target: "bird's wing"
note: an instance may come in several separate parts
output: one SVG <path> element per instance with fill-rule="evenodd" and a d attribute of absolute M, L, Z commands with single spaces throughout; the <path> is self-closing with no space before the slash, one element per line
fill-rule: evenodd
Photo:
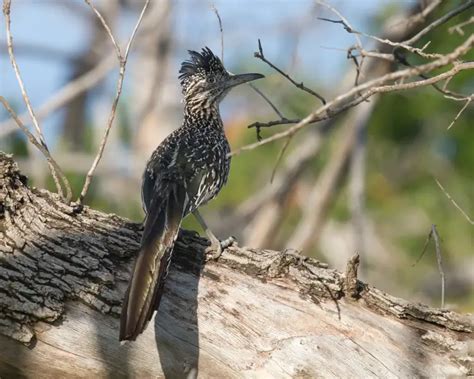
<path fill-rule="evenodd" d="M 120 331 L 120 340 L 135 340 L 138 335 L 142 333 L 158 306 L 162 295 L 164 282 L 168 269 L 174 244 L 183 215 L 187 200 L 186 190 L 182 185 L 172 182 L 157 180 L 155 183 L 154 194 L 149 206 L 140 249 L 122 308 Z"/>

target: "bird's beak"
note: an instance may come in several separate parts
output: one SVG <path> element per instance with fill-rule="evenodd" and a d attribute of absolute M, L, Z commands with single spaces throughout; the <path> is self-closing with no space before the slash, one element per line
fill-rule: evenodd
<path fill-rule="evenodd" d="M 236 74 L 238 75 L 231 74 L 230 78 L 226 80 L 226 84 L 225 84 L 227 88 L 231 88 L 244 83 L 256 80 L 262 78 L 264 78 L 264 75 L 257 73 L 248 73 L 244 74 Z"/>

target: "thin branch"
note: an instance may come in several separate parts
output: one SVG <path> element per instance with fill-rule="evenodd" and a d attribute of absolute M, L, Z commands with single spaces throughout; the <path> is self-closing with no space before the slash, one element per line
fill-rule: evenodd
<path fill-rule="evenodd" d="M 448 127 L 447 129 L 449 130 L 455 123 L 459 118 L 461 115 L 467 108 L 471 102 L 474 96 L 474 94 L 469 97 L 464 105 L 460 110 Z"/>
<path fill-rule="evenodd" d="M 438 232 L 437 233 L 436 225 L 433 224 L 431 230 L 435 244 L 435 248 L 438 267 L 439 272 L 441 279 L 441 308 L 444 308 L 445 302 L 445 274 L 443 269 L 442 258 L 441 250 Z"/>
<path fill-rule="evenodd" d="M 217 18 L 219 26 L 220 31 L 221 43 L 221 60 L 224 64 L 224 39 L 223 24 L 219 12 L 214 3 L 212 3 L 211 8 L 214 12 Z M 278 109 L 263 92 L 259 89 L 252 83 L 248 82 L 247 85 L 249 86 L 263 98 L 270 106 L 280 118 L 281 120 L 286 119 Z M 261 141 L 260 130 L 257 126 L 257 139 Z"/>
<path fill-rule="evenodd" d="M 434 178 L 438 186 L 445 195 L 451 202 L 460 212 L 468 222 L 472 225 L 474 225 L 474 220 L 469 217 L 469 216 L 457 203 L 450 195 L 436 178 Z"/>
<path fill-rule="evenodd" d="M 24 132 L 28 139 L 45 157 L 49 165 L 53 167 L 60 177 L 65 177 L 60 167 L 52 157 L 49 151 L 45 145 L 34 136 L 22 122 L 4 97 L 0 95 L 0 101 L 16 123 L 17 126 Z M 67 202 L 71 199 L 66 198 Z M 68 195 L 71 196 L 71 194 L 69 191 Z M 70 186 L 68 190 L 70 191 Z M 68 189 L 68 187 L 65 188 Z"/>
<path fill-rule="evenodd" d="M 13 49 L 13 38 L 11 32 L 11 21 L 10 12 L 11 0 L 4 0 L 3 5 L 3 13 L 5 18 L 7 39 L 7 46 L 10 59 L 12 65 L 26 106 L 29 114 L 39 138 L 37 142 L 41 144 L 43 148 L 40 150 L 46 158 L 56 186 L 59 195 L 69 202 L 72 196 L 72 193 L 70 185 L 67 179 L 60 169 L 58 170 L 59 167 L 52 157 L 47 146 L 46 142 L 32 106 L 21 76 L 19 68 L 17 64 Z M 66 190 L 66 195 L 65 197 L 61 183 L 62 182 Z"/>
<path fill-rule="evenodd" d="M 248 85 L 262 97 L 270 106 L 274 111 L 280 118 L 282 120 L 287 120 L 278 109 L 268 98 L 263 92 L 251 83 L 248 83 Z M 250 127 L 250 126 L 251 125 L 247 126 Z"/>
<path fill-rule="evenodd" d="M 262 128 L 274 126 L 279 125 L 291 124 L 295 124 L 300 122 L 303 120 L 299 119 L 290 119 L 282 118 L 284 119 L 276 120 L 264 123 L 260 122 L 255 122 L 247 126 L 247 128 Z"/>
<path fill-rule="evenodd" d="M 431 0 L 422 11 L 414 15 L 413 15 L 406 20 L 401 21 L 406 23 L 407 27 L 422 23 L 425 21 L 427 16 L 435 10 L 438 6 L 442 4 L 443 0 Z"/>
<path fill-rule="evenodd" d="M 103 79 L 104 79 L 111 69 L 115 66 L 116 62 L 113 55 L 109 55 L 92 69 L 76 79 L 66 84 L 41 105 L 37 108 L 36 115 L 39 120 L 43 119 L 60 108 L 67 104 L 81 94 L 97 84 Z M 11 133 L 17 129 L 15 122 L 10 120 L 0 123 L 0 137 L 3 137 Z M 28 112 L 19 116 L 20 119 L 25 125 L 28 121 Z"/>
<path fill-rule="evenodd" d="M 356 35 L 355 36 L 356 42 L 359 47 L 362 47 L 362 43 L 360 37 L 357 35 L 361 33 L 359 33 L 353 29 L 348 20 L 336 9 L 330 5 L 320 0 L 316 0 L 316 3 L 328 9 L 335 14 L 340 18 L 340 21 L 336 21 L 328 19 L 321 19 L 323 20 L 335 23 L 339 23 L 343 25 L 347 32 L 351 33 Z"/>
<path fill-rule="evenodd" d="M 448 31 L 451 35 L 455 30 L 460 36 L 464 36 L 465 33 L 464 32 L 463 27 L 474 23 L 474 16 L 472 16 L 472 17 L 464 22 L 460 23 L 449 28 Z"/>
<path fill-rule="evenodd" d="M 114 46 L 116 53 L 118 59 L 121 64 L 123 59 L 122 55 L 121 50 L 115 39 L 115 38 L 109 26 L 105 20 L 102 15 L 93 4 L 90 0 L 84 0 L 86 3 L 92 10 L 96 15 L 109 36 Z"/>
<path fill-rule="evenodd" d="M 366 37 L 383 44 L 386 44 L 393 47 L 400 47 L 426 58 L 441 58 L 443 55 L 434 53 L 429 54 L 424 52 L 424 49 L 429 45 L 426 45 L 422 48 L 416 48 L 402 42 L 394 42 L 389 39 L 381 38 L 362 32 L 356 30 L 352 27 L 344 16 L 334 8 L 321 0 L 317 0 L 317 3 L 327 8 L 333 12 L 333 13 L 337 14 L 340 20 L 334 20 L 326 18 L 320 18 L 322 20 L 343 25 L 344 28 L 348 33 L 355 34 L 359 45 L 362 49 L 362 45 L 358 36 L 362 36 Z M 439 5 L 439 2 L 436 2 L 433 7 L 427 7 L 428 11 L 426 14 L 430 13 L 433 9 Z"/>
<path fill-rule="evenodd" d="M 214 12 L 218 20 L 219 27 L 220 31 L 221 43 L 221 60 L 224 65 L 224 41 L 223 24 L 219 13 L 214 3 L 212 3 L 211 6 L 211 8 Z"/>
<path fill-rule="evenodd" d="M 273 135 L 258 142 L 244 146 L 230 153 L 229 156 L 237 155 L 243 151 L 251 150 L 263 145 L 288 136 L 303 128 L 310 123 L 319 121 L 330 118 L 364 101 L 377 93 L 387 92 L 391 92 L 430 85 L 446 79 L 455 75 L 459 72 L 465 70 L 474 69 L 474 62 L 460 63 L 456 64 L 453 68 L 443 73 L 428 79 L 405 83 L 401 83 L 389 85 L 380 85 L 390 81 L 394 81 L 404 79 L 424 73 L 432 71 L 450 64 L 469 51 L 474 44 L 474 35 L 468 38 L 464 43 L 459 46 L 452 52 L 443 56 L 432 62 L 422 65 L 387 74 L 354 87 L 345 93 L 340 95 L 302 119 L 299 123 L 284 131 Z M 364 95 L 347 102 L 350 98 L 366 89 Z"/>
<path fill-rule="evenodd" d="M 368 51 L 363 49 L 359 49 L 359 54 L 364 57 L 382 59 L 380 60 L 385 60 L 389 62 L 394 62 L 396 61 L 394 55 L 385 53 L 380 53 L 376 51 Z"/>
<path fill-rule="evenodd" d="M 432 231 L 431 229 L 425 241 L 422 251 L 417 259 L 411 266 L 411 267 L 415 267 L 421 260 L 423 257 L 425 253 L 429 243 L 432 237 Z"/>
<path fill-rule="evenodd" d="M 354 50 L 361 50 L 356 46 L 352 46 L 354 47 L 350 47 L 347 51 L 346 58 L 352 60 L 355 66 L 356 70 L 356 74 L 354 82 L 355 87 L 359 84 L 359 80 L 361 69 L 362 64 L 364 57 L 365 56 L 361 54 L 361 62 L 358 61 L 356 56 L 353 53 Z"/>
<path fill-rule="evenodd" d="M 429 24 L 428 26 L 423 29 L 414 36 L 409 39 L 402 42 L 404 44 L 408 45 L 412 45 L 416 42 L 422 37 L 437 27 L 443 24 L 452 18 L 456 16 L 473 6 L 474 6 L 474 0 L 468 0 L 466 3 L 462 4 L 458 7 L 447 13 L 438 19 Z"/>
<path fill-rule="evenodd" d="M 426 251 L 428 245 L 431 239 L 433 239 L 435 244 L 435 249 L 438 267 L 438 270 L 440 274 L 441 280 L 441 308 L 444 308 L 445 300 L 445 276 L 443 268 L 441 250 L 438 232 L 437 233 L 436 225 L 432 224 L 430 231 L 425 242 L 421 253 L 417 260 L 412 265 L 412 267 L 416 266 L 420 262 Z"/>
<path fill-rule="evenodd" d="M 282 148 L 278 157 L 271 175 L 270 183 L 273 183 L 274 177 L 281 161 L 293 137 L 293 135 L 290 135 L 287 139 L 283 147 Z"/>
<path fill-rule="evenodd" d="M 305 86 L 304 86 L 302 82 L 300 83 L 295 82 L 290 76 L 265 58 L 263 51 L 262 45 L 260 39 L 258 39 L 258 45 L 259 51 L 254 53 L 254 56 L 259 59 L 266 63 L 275 70 L 287 79 L 294 85 L 298 88 L 308 93 L 317 98 L 324 104 L 326 104 L 326 100 L 323 97 L 312 90 Z"/>
<path fill-rule="evenodd" d="M 150 0 L 146 0 L 141 12 L 130 37 L 125 51 L 125 55 L 123 57 L 120 50 L 106 22 L 97 10 L 89 0 L 85 0 L 94 11 L 107 31 L 115 47 L 120 66 L 118 79 L 116 93 L 109 116 L 105 132 L 96 157 L 91 167 L 86 176 L 82 190 L 77 202 L 81 205 L 86 195 L 92 180 L 93 175 L 97 166 L 101 159 L 106 145 L 109 133 L 113 124 L 119 99 L 121 95 L 127 61 L 129 52 L 137 31 L 142 20 L 145 12 L 149 4 Z"/>
<path fill-rule="evenodd" d="M 433 88 L 444 95 L 449 98 L 453 98 L 456 100 L 464 100 L 468 98 L 465 95 L 457 93 L 447 89 L 447 85 L 451 79 L 449 77 L 441 89 L 437 84 L 432 84 Z M 401 64 L 411 68 L 416 67 L 409 63 L 405 55 L 401 49 L 394 49 L 393 54 L 395 61 Z M 420 73 L 419 77 L 423 79 L 429 79 L 429 76 Z"/>

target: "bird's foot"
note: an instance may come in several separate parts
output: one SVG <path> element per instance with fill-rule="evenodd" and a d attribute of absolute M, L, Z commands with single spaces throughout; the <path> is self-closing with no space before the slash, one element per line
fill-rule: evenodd
<path fill-rule="evenodd" d="M 233 236 L 231 236 L 221 241 L 215 237 L 214 238 L 210 238 L 211 245 L 210 246 L 206 248 L 205 252 L 206 256 L 206 261 L 215 260 L 219 258 L 222 254 L 223 250 L 232 245 L 236 240 Z"/>

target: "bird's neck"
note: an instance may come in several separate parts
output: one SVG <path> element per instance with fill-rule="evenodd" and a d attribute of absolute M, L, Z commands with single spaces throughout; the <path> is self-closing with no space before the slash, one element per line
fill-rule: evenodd
<path fill-rule="evenodd" d="M 184 111 L 184 125 L 195 126 L 200 127 L 207 126 L 219 128 L 223 128 L 223 124 L 220 116 L 218 104 L 215 103 L 210 105 L 186 103 Z"/>

